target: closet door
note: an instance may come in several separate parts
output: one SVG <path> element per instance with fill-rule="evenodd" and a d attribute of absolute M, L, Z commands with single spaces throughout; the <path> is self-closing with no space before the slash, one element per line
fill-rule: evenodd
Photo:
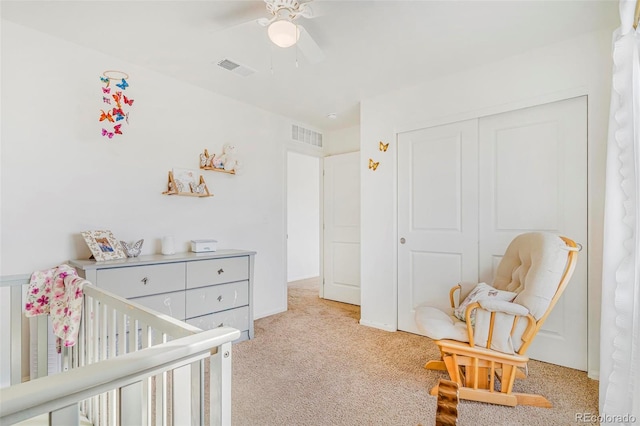
<path fill-rule="evenodd" d="M 583 370 L 587 367 L 587 109 L 586 97 L 581 97 L 483 118 L 479 120 L 479 277 L 480 281 L 491 282 L 497 265 L 510 241 L 518 234 L 537 230 L 554 232 L 568 237 L 583 245 L 575 272 L 563 296 L 553 310 L 527 353 L 530 358 Z"/>
<path fill-rule="evenodd" d="M 449 289 L 460 281 L 476 281 L 478 272 L 477 229 L 478 206 L 477 189 L 477 119 L 463 122 L 398 134 L 398 329 L 418 333 L 414 319 L 415 307 L 425 301 L 445 309 L 449 307 Z"/>

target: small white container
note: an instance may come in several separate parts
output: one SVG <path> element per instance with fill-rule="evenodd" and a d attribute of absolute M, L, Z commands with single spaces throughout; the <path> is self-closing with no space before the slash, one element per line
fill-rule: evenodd
<path fill-rule="evenodd" d="M 162 239 L 161 249 L 161 253 L 164 255 L 171 255 L 175 254 L 175 250 L 174 241 L 172 236 L 164 236 Z"/>
<path fill-rule="evenodd" d="M 191 240 L 191 251 L 196 253 L 205 252 L 212 252 L 216 251 L 217 247 L 217 240 L 204 239 L 202 240 Z"/>

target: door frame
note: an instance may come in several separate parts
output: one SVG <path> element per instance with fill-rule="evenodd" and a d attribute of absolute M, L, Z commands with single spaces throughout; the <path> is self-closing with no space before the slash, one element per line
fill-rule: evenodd
<path fill-rule="evenodd" d="M 282 237 L 282 241 L 284 249 L 284 263 L 285 279 L 283 285 L 285 305 L 285 311 L 287 310 L 288 280 L 288 195 L 288 155 L 290 152 L 308 156 L 318 158 L 319 188 L 318 194 L 319 210 L 319 221 L 318 225 L 319 241 L 319 276 L 320 284 L 319 295 L 322 299 L 324 290 L 322 284 L 324 279 L 323 262 L 323 255 L 324 239 L 322 227 L 324 220 L 324 214 L 322 204 L 324 197 L 323 171 L 324 169 L 324 154 L 321 147 L 320 149 L 292 142 L 285 142 L 283 150 L 283 157 L 284 169 L 283 183 L 284 187 L 283 208 L 284 213 L 283 218 L 283 226 L 284 232 Z"/>

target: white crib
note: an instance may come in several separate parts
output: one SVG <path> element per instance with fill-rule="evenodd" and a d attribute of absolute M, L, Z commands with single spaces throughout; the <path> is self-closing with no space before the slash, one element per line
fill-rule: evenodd
<path fill-rule="evenodd" d="M 83 315 L 77 344 L 70 348 L 63 348 L 60 357 L 61 373 L 49 375 L 50 355 L 48 316 L 26 318 L 22 312 L 29 276 L 0 277 L 0 351 L 0 383 L 11 384 L 0 389 L 0 425 L 25 424 L 72 425 L 225 425 L 230 424 L 231 399 L 231 342 L 240 336 L 240 331 L 227 327 L 204 331 L 90 285 L 84 287 Z M 37 376 L 26 382 L 24 376 L 36 370 Z M 39 356 L 31 362 L 28 354 L 35 350 Z M 37 331 L 37 338 L 29 335 L 29 329 Z M 29 328 L 29 322 L 38 324 Z"/>

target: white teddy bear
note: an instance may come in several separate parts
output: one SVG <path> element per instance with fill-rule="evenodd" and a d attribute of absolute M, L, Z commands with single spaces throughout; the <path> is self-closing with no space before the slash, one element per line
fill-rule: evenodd
<path fill-rule="evenodd" d="M 235 156 L 235 146 L 226 143 L 223 147 L 223 152 L 221 156 L 217 159 L 222 165 L 226 171 L 235 171 L 239 164 Z"/>

